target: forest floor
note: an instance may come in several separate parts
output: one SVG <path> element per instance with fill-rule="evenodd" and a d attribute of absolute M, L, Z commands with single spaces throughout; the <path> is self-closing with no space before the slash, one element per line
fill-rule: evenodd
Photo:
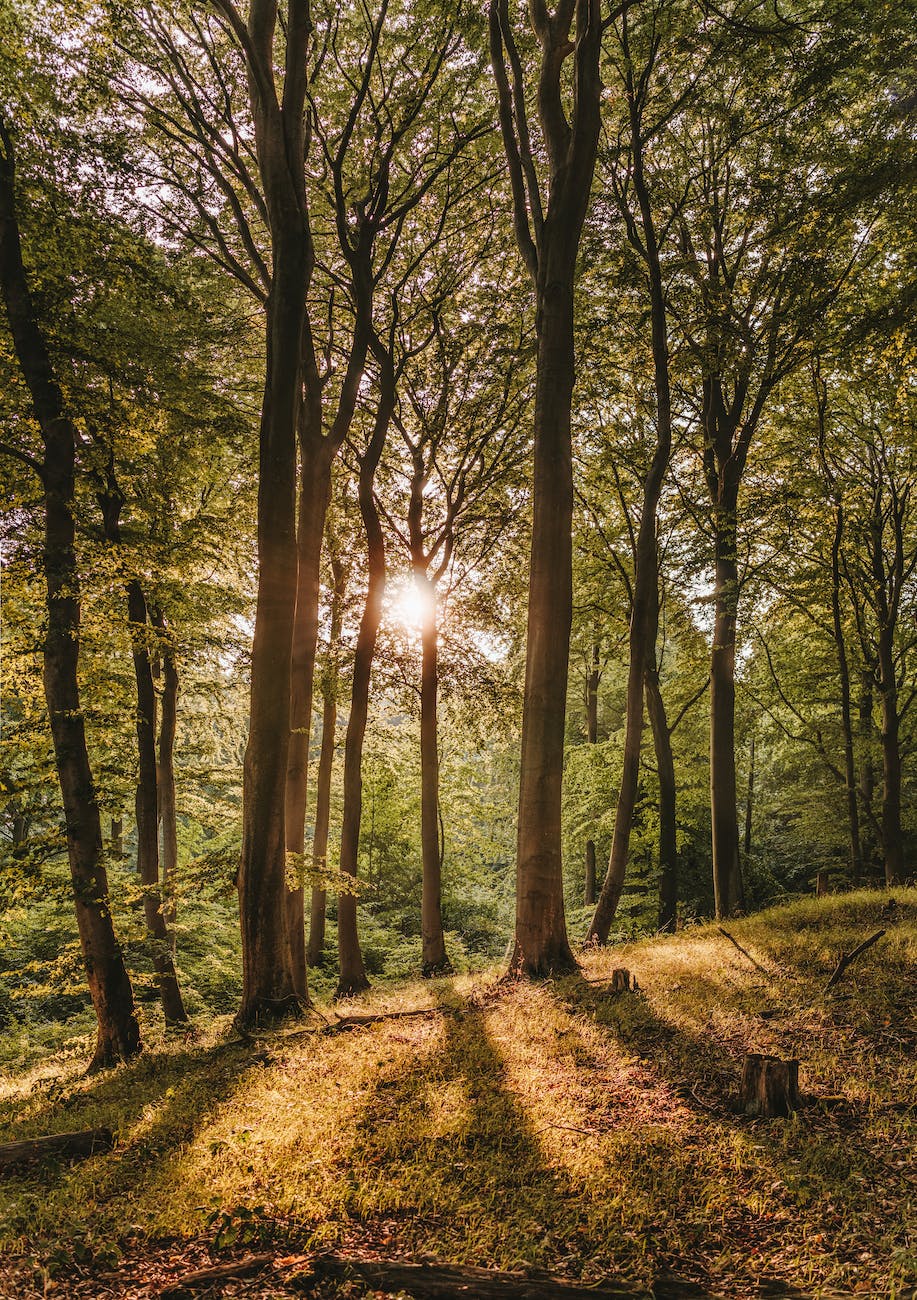
<path fill-rule="evenodd" d="M 0 1296 L 154 1297 L 189 1271 L 255 1254 L 261 1270 L 228 1284 L 186 1288 L 185 1295 L 365 1295 L 360 1282 L 319 1285 L 308 1279 L 315 1254 L 331 1251 L 365 1260 L 429 1259 L 508 1270 L 543 1269 L 582 1283 L 626 1283 L 634 1295 L 917 1297 L 917 889 L 892 895 L 862 892 L 774 908 L 727 926 L 746 956 L 712 924 L 583 956 L 582 975 L 535 985 L 499 982 L 498 973 L 416 984 L 376 993 L 284 1030 L 234 1043 L 226 1020 L 156 1046 L 127 1068 L 85 1078 L 77 1058 L 54 1057 L 26 1074 L 0 1077 L 0 1142 L 106 1124 L 116 1132 L 116 1148 L 77 1163 L 48 1162 L 0 1182 Z M 749 1119 L 733 1106 L 743 1060 L 748 1050 L 798 1058 L 805 1106 L 791 1119 Z M 328 1033 L 336 1015 L 421 1009 L 429 1013 Z M 823 991 L 839 957 L 881 927 L 887 934 L 852 965 L 833 991 Z M 637 975 L 639 992 L 611 995 L 609 971 L 623 965 Z"/>

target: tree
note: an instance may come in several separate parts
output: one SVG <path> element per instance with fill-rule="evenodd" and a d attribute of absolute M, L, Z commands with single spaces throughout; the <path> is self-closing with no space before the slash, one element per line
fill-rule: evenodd
<path fill-rule="evenodd" d="M 507 0 L 490 0 L 490 46 L 513 205 L 514 227 L 520 252 L 535 288 L 537 350 L 534 431 L 534 490 L 517 850 L 517 905 L 512 970 L 534 977 L 576 968 L 566 931 L 563 896 L 561 798 L 570 627 L 572 615 L 572 515 L 573 505 L 571 411 L 575 373 L 574 340 L 574 290 L 577 255 L 592 186 L 600 124 L 602 22 L 597 0 L 561 0 L 552 15 L 542 0 L 531 0 L 529 18 L 540 49 L 537 102 L 544 157 L 535 149 L 529 129 L 525 69 L 512 29 Z M 573 92 L 565 94 L 565 66 L 572 57 Z"/>
<path fill-rule="evenodd" d="M 83 958 L 97 1021 L 97 1041 L 91 1068 L 101 1068 L 132 1057 L 140 1050 L 140 1034 L 134 1008 L 133 991 L 111 920 L 99 811 L 86 742 L 78 679 L 80 623 L 80 586 L 75 554 L 74 483 L 77 431 L 64 406 L 48 348 L 37 317 L 24 266 L 16 210 L 16 171 L 12 136 L 6 124 L 0 122 L 0 280 L 15 349 L 41 431 L 44 454 L 40 459 L 17 447 L 12 453 L 34 470 L 43 485 L 45 518 L 43 560 L 47 591 L 48 626 L 44 647 L 44 684 L 67 827 L 68 854 Z"/>

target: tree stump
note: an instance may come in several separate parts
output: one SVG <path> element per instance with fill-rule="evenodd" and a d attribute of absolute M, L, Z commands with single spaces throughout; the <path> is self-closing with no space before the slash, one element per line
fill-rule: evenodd
<path fill-rule="evenodd" d="M 782 1061 L 775 1057 L 757 1053 L 748 1053 L 744 1063 L 740 1088 L 740 1108 L 747 1114 L 768 1118 L 789 1116 L 800 1107 L 800 1096 L 798 1088 L 798 1060 Z"/>
<path fill-rule="evenodd" d="M 637 990 L 637 981 L 626 968 L 614 968 L 611 973 L 611 993 L 618 994 Z"/>
<path fill-rule="evenodd" d="M 816 897 L 823 897 L 829 894 L 830 890 L 829 883 L 829 873 L 825 870 L 819 870 L 816 875 L 815 886 Z"/>

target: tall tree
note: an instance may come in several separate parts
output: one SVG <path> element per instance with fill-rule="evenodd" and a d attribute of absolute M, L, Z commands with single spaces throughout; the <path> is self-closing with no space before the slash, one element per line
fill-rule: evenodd
<path fill-rule="evenodd" d="M 540 51 L 537 79 L 537 112 L 545 157 L 534 147 L 529 127 L 526 68 L 515 39 L 507 0 L 490 0 L 490 44 L 519 250 L 535 287 L 537 366 L 534 429 L 534 490 L 518 826 L 515 940 L 511 968 L 522 975 L 537 976 L 576 968 L 566 931 L 563 894 L 561 802 L 569 645 L 572 610 L 572 521 L 573 501 L 571 413 L 575 375 L 574 334 L 574 293 L 577 257 L 594 175 L 600 125 L 602 19 L 598 0 L 560 0 L 552 14 L 543 0 L 530 0 L 529 16 Z M 566 89 L 568 59 L 572 61 L 572 94 Z"/>
<path fill-rule="evenodd" d="M 45 338 L 36 312 L 25 269 L 16 210 L 16 171 L 12 135 L 4 122 L 0 124 L 0 281 L 17 358 L 30 393 L 41 432 L 44 453 L 38 458 L 17 447 L 13 453 L 33 469 L 41 481 L 44 497 L 43 565 L 46 583 L 48 624 L 43 651 L 43 678 L 66 821 L 68 853 L 82 953 L 97 1022 L 97 1041 L 91 1068 L 101 1068 L 135 1056 L 141 1045 L 131 984 L 112 924 L 99 809 L 87 747 L 78 678 L 80 638 L 80 580 L 76 561 L 74 503 L 77 430 L 65 407 Z"/>

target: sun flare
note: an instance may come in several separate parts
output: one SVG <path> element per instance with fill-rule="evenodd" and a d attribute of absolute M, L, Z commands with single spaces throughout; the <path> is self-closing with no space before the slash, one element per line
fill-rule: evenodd
<path fill-rule="evenodd" d="M 429 590 L 420 586 L 414 581 L 408 581 L 394 593 L 393 608 L 394 619 L 403 627 L 410 630 L 419 630 L 432 610 L 436 599 Z"/>

